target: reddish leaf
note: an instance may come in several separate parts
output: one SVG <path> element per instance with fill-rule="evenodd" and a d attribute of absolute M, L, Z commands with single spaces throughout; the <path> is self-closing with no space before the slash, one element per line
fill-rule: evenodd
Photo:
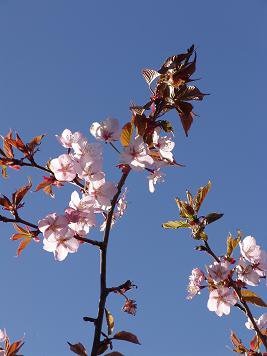
<path fill-rule="evenodd" d="M 51 183 L 49 181 L 45 180 L 41 182 L 37 185 L 37 186 L 35 190 L 35 192 L 37 192 L 42 189 L 50 185 Z"/>
<path fill-rule="evenodd" d="M 74 344 L 70 344 L 72 343 L 67 342 L 70 348 L 70 350 L 76 354 L 77 354 L 81 356 L 88 356 L 87 352 L 84 346 L 82 346 L 84 345 L 80 343 Z"/>
<path fill-rule="evenodd" d="M 231 335 L 230 338 L 232 343 L 234 347 L 234 350 L 232 351 L 242 354 L 248 351 L 245 347 L 241 341 L 236 335 L 233 331 L 231 331 Z"/>
<path fill-rule="evenodd" d="M 3 206 L 5 210 L 13 210 L 13 208 L 12 204 L 9 199 L 5 196 L 3 194 L 3 197 L 0 197 L 0 205 L 2 205 Z"/>
<path fill-rule="evenodd" d="M 23 339 L 19 339 L 21 340 L 16 341 L 10 345 L 7 351 L 7 356 L 16 356 L 18 351 L 20 350 L 24 343 Z"/>
<path fill-rule="evenodd" d="M 16 139 L 14 143 L 14 145 L 16 148 L 24 153 L 26 152 L 26 146 L 18 134 L 17 132 L 16 134 Z"/>
<path fill-rule="evenodd" d="M 27 246 L 31 241 L 32 239 L 30 237 L 26 237 L 20 244 L 17 251 L 17 256 L 20 256 L 22 252 Z"/>
<path fill-rule="evenodd" d="M 6 156 L 13 159 L 14 158 L 14 154 L 12 146 L 9 142 L 9 140 L 12 140 L 12 131 L 10 130 L 8 134 L 3 138 L 4 144 L 3 144 L 5 155 L 6 153 Z"/>
<path fill-rule="evenodd" d="M 29 183 L 26 185 L 18 189 L 13 195 L 13 203 L 17 206 L 22 200 L 27 193 L 31 188 L 32 187 L 32 183 L 30 179 L 29 178 Z"/>
<path fill-rule="evenodd" d="M 192 112 L 193 107 L 190 103 L 180 102 L 178 106 L 176 108 L 179 114 L 184 131 L 187 137 L 188 137 L 188 133 L 193 122 L 193 116 L 194 118 L 193 110 Z"/>
<path fill-rule="evenodd" d="M 33 138 L 28 145 L 29 149 L 31 153 L 34 153 L 35 148 L 40 145 L 40 144 L 42 140 L 45 136 L 45 134 L 41 135 L 40 135 Z"/>
<path fill-rule="evenodd" d="M 115 351 L 112 352 L 104 355 L 107 356 L 124 356 L 122 353 Z"/>
<path fill-rule="evenodd" d="M 50 197 L 55 198 L 55 195 L 52 189 L 51 185 L 44 187 L 43 190 L 46 194 L 50 195 Z"/>
<path fill-rule="evenodd" d="M 254 351 L 258 350 L 260 348 L 261 342 L 260 337 L 259 339 L 257 333 L 250 342 L 250 349 Z"/>
<path fill-rule="evenodd" d="M 108 348 L 109 343 L 108 340 L 104 340 L 100 342 L 100 345 L 97 352 L 97 355 L 100 355 L 104 353 Z"/>
<path fill-rule="evenodd" d="M 25 229 L 17 224 L 15 223 L 13 223 L 14 228 L 20 233 L 29 234 L 29 231 L 26 229 Z"/>
<path fill-rule="evenodd" d="M 120 140 L 122 145 L 125 147 L 127 147 L 130 143 L 133 131 L 133 124 L 130 122 L 129 122 L 125 124 L 122 129 L 121 134 Z"/>
<path fill-rule="evenodd" d="M 116 333 L 113 338 L 114 339 L 122 340 L 137 344 L 141 344 L 138 339 L 137 336 L 129 332 L 123 331 L 119 331 L 121 332 Z"/>
<path fill-rule="evenodd" d="M 242 299 L 247 302 L 261 307 L 267 307 L 267 304 L 255 293 L 249 290 L 241 290 Z"/>
<path fill-rule="evenodd" d="M 22 233 L 18 234 L 13 234 L 10 239 L 14 241 L 18 240 L 22 238 L 26 238 L 29 237 L 28 234 Z"/>

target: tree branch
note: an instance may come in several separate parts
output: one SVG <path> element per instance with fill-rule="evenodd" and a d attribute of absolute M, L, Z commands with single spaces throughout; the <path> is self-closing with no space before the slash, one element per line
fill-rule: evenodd
<path fill-rule="evenodd" d="M 123 186 L 130 172 L 130 168 L 126 173 L 123 173 L 121 178 L 117 186 L 117 192 L 114 196 L 111 202 L 111 208 L 108 214 L 105 232 L 103 242 L 100 248 L 100 295 L 98 309 L 98 315 L 96 319 L 95 326 L 94 338 L 92 347 L 91 356 L 96 356 L 100 345 L 100 340 L 102 329 L 103 320 L 105 308 L 106 300 L 109 293 L 109 289 L 107 287 L 107 252 L 112 219 L 115 207 Z"/>

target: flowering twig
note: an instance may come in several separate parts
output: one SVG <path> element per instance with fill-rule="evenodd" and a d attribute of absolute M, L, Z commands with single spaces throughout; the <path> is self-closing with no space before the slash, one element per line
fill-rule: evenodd
<path fill-rule="evenodd" d="M 235 291 L 237 293 L 239 300 L 243 307 L 244 308 L 240 308 L 240 305 L 237 305 L 240 309 L 244 311 L 251 322 L 255 330 L 255 331 L 265 347 L 265 348 L 267 352 L 267 340 L 266 336 L 262 334 L 257 324 L 247 303 L 243 300 L 240 289 L 236 284 L 231 277 L 229 277 L 230 285 Z M 205 241 L 205 246 L 207 249 L 207 253 L 211 255 L 216 261 L 216 262 L 220 262 L 220 260 L 212 250 L 209 245 L 207 241 Z"/>

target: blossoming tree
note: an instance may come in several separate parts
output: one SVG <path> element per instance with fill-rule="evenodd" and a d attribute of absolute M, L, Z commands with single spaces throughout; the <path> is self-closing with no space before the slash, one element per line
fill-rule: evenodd
<path fill-rule="evenodd" d="M 127 193 L 126 182 L 129 175 L 136 172 L 143 172 L 147 173 L 149 192 L 154 193 L 156 183 L 165 181 L 163 170 L 169 167 L 180 167 L 172 153 L 175 144 L 171 122 L 161 119 L 165 113 L 174 109 L 179 115 L 185 133 L 187 136 L 194 118 L 192 101 L 203 99 L 205 95 L 195 85 L 189 85 L 196 68 L 196 53 L 193 45 L 184 53 L 167 58 L 160 70 L 144 69 L 143 74 L 151 92 L 151 97 L 143 106 L 134 105 L 130 106 L 131 118 L 121 129 L 118 120 L 109 118 L 101 122 L 93 122 L 89 130 L 96 142 L 93 142 L 80 132 L 75 132 L 65 129 L 57 138 L 63 149 L 63 153 L 43 165 L 37 162 L 36 154 L 44 136 L 40 135 L 25 143 L 18 134 L 9 133 L 3 137 L 3 149 L 0 149 L 0 162 L 3 177 L 7 177 L 8 169 L 21 169 L 25 166 L 38 170 L 44 174 L 43 180 L 33 187 L 32 181 L 16 190 L 10 198 L 3 194 L 0 198 L 0 204 L 6 213 L 0 214 L 0 221 L 13 224 L 16 231 L 10 239 L 20 241 L 17 252 L 19 256 L 29 243 L 42 241 L 44 250 L 51 253 L 57 261 L 64 261 L 70 253 L 76 253 L 80 248 L 93 247 L 99 249 L 100 263 L 100 285 L 98 311 L 95 316 L 84 316 L 84 321 L 90 322 L 95 331 L 90 352 L 92 356 L 104 354 L 111 356 L 121 356 L 121 352 L 113 351 L 113 342 L 123 340 L 136 344 L 140 344 L 138 337 L 129 331 L 114 332 L 114 318 L 107 307 L 107 299 L 112 295 L 121 295 L 126 300 L 122 310 L 127 313 L 135 315 L 137 308 L 136 301 L 128 297 L 127 292 L 136 287 L 130 279 L 115 286 L 107 286 L 107 255 L 112 226 L 123 216 L 127 207 Z M 266 348 L 266 313 L 258 319 L 254 319 L 248 306 L 251 302 L 262 306 L 266 306 L 263 300 L 245 288 L 258 285 L 261 279 L 265 277 L 266 265 L 266 254 L 256 243 L 254 237 L 247 237 L 241 241 L 240 232 L 236 239 L 229 235 L 226 255 L 216 256 L 209 246 L 205 227 L 223 215 L 214 212 L 204 217 L 198 217 L 198 210 L 210 187 L 210 183 L 200 190 L 194 199 L 188 191 L 188 203 L 177 200 L 181 216 L 184 220 L 165 223 L 164 228 L 191 228 L 193 237 L 204 242 L 196 249 L 206 252 L 216 260 L 207 269 L 206 273 L 196 267 L 192 272 L 188 289 L 190 300 L 204 288 L 208 286 L 210 293 L 207 308 L 220 316 L 229 314 L 231 306 L 236 306 L 248 315 L 247 327 L 257 332 L 249 351 L 233 333 L 232 340 L 237 352 L 248 352 L 252 355 L 258 355 L 262 343 Z M 73 185 L 75 190 L 71 194 L 69 204 L 62 213 L 55 212 L 41 218 L 38 222 L 25 220 L 21 213 L 27 193 L 32 189 L 36 192 L 42 191 L 54 198 L 54 188 L 62 188 L 67 184 Z M 122 176 L 116 185 L 108 180 L 103 167 L 103 142 L 118 153 L 118 160 L 115 164 Z M 1 356 L 18 355 L 23 344 L 23 339 L 11 343 L 5 330 L 1 330 L 0 337 L 3 346 L 0 351 Z M 80 343 L 68 343 L 71 351 L 82 356 L 87 356 L 89 348 Z M 97 227 L 104 235 L 97 240 L 90 239 L 90 230 Z M 239 242 L 241 255 L 236 266 L 231 254 Z"/>

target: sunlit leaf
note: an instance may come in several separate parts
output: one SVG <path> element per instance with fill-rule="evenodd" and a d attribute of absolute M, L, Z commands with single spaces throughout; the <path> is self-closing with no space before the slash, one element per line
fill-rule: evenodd
<path fill-rule="evenodd" d="M 241 293 L 242 299 L 248 303 L 249 303 L 262 307 L 267 307 L 267 304 L 255 293 L 249 290 L 241 290 Z"/>
<path fill-rule="evenodd" d="M 243 354 L 247 352 L 248 351 L 245 347 L 241 341 L 236 335 L 233 331 L 231 331 L 231 335 L 230 338 L 232 343 L 234 347 L 233 351 L 238 353 Z"/>
<path fill-rule="evenodd" d="M 125 147 L 126 147 L 130 144 L 132 135 L 133 133 L 133 124 L 130 122 L 129 122 L 125 124 L 122 129 L 121 134 L 120 140 L 122 145 Z"/>
<path fill-rule="evenodd" d="M 199 211 L 200 207 L 209 191 L 211 187 L 211 181 L 209 181 L 207 185 L 203 187 L 200 187 L 200 188 L 197 193 L 195 197 L 194 198 L 194 209 L 197 213 Z"/>
<path fill-rule="evenodd" d="M 108 309 L 105 308 L 105 312 L 106 320 L 108 328 L 108 335 L 111 335 L 113 333 L 114 327 L 114 318 L 111 313 L 110 313 Z"/>
<path fill-rule="evenodd" d="M 234 238 L 230 233 L 227 238 L 227 255 L 229 258 L 236 247 L 237 247 L 240 241 L 241 237 L 241 236 L 236 237 L 238 238 Z"/>
<path fill-rule="evenodd" d="M 22 252 L 27 246 L 31 241 L 32 239 L 30 237 L 26 237 L 23 241 L 22 240 L 17 250 L 17 256 L 20 256 Z"/>
<path fill-rule="evenodd" d="M 184 228 L 188 228 L 191 226 L 185 221 L 169 221 L 167 222 L 162 224 L 162 227 L 166 229 L 173 229 Z"/>
<path fill-rule="evenodd" d="M 24 343 L 24 341 L 25 340 L 21 339 L 17 341 L 16 341 L 10 345 L 7 351 L 7 356 L 16 356 L 18 351 L 20 350 Z"/>
<path fill-rule="evenodd" d="M 145 80 L 149 86 L 150 87 L 152 82 L 158 77 L 161 76 L 159 75 L 161 74 L 156 71 L 152 69 L 143 69 L 142 72 L 142 74 Z"/>

